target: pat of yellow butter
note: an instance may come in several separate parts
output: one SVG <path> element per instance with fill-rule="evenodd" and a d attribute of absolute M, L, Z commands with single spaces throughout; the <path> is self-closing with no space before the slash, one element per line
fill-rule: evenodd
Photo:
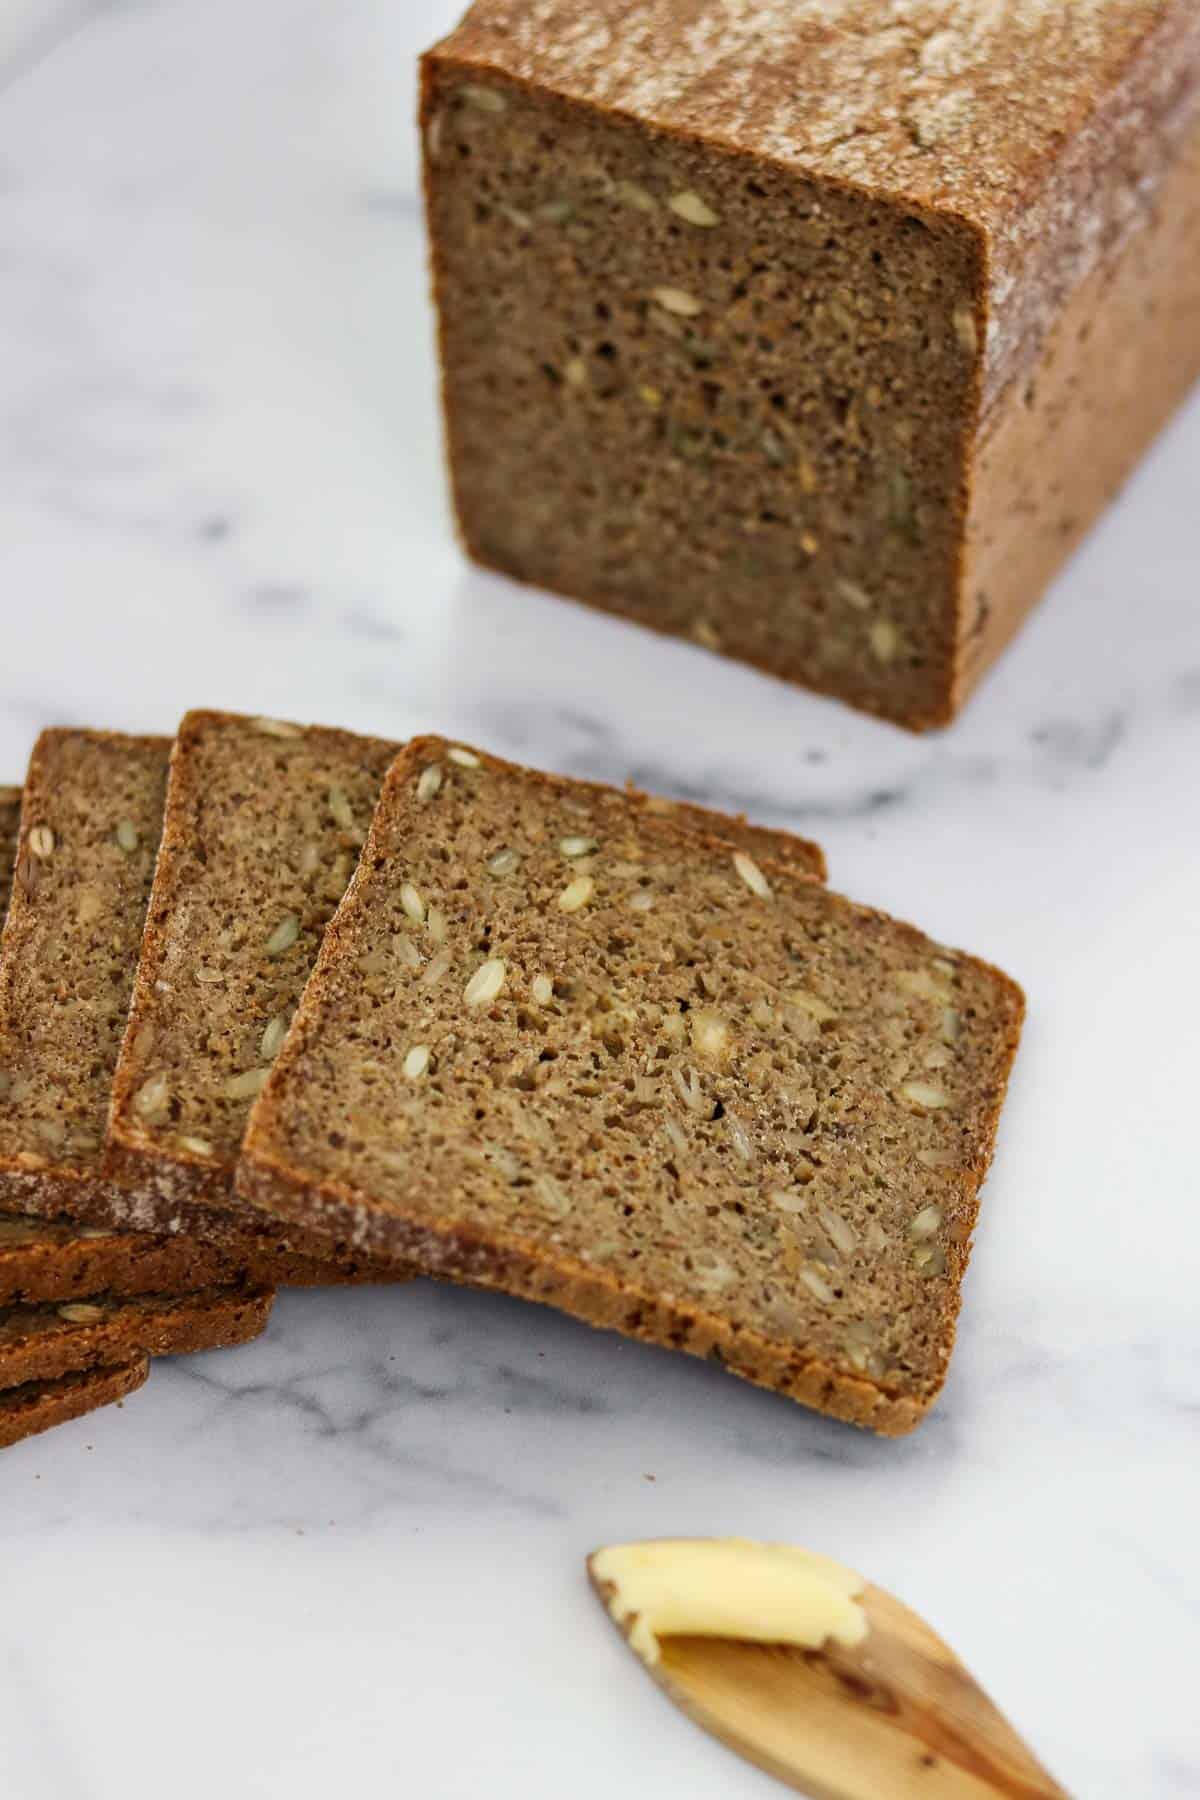
<path fill-rule="evenodd" d="M 794 1547 L 739 1539 L 707 1540 L 654 1540 L 602 1549 L 590 1557 L 589 1566 L 615 1622 L 626 1631 L 632 1648 L 649 1665 L 660 1661 L 660 1639 L 676 1635 L 695 1635 L 818 1648 L 830 1639 L 850 1649 L 862 1641 L 869 1629 L 865 1611 L 857 1602 L 867 1586 L 862 1577 L 828 1558 Z"/>

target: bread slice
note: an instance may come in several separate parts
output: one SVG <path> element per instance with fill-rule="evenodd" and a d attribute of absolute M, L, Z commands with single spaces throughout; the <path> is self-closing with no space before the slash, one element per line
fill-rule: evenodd
<path fill-rule="evenodd" d="M 238 1237 L 220 1245 L 185 1234 L 163 1235 L 84 1224 L 67 1218 L 43 1219 L 20 1213 L 0 1213 L 0 1306 L 80 1299 L 103 1292 L 111 1295 L 184 1294 L 203 1288 L 231 1285 L 297 1287 L 347 1286 L 398 1279 L 394 1271 L 370 1265 L 365 1258 L 318 1259 L 289 1250 L 285 1234 L 261 1230 L 252 1221 Z"/>
<path fill-rule="evenodd" d="M 114 1078 L 105 1172 L 135 1198 L 139 1223 L 161 1229 L 183 1219 L 212 1235 L 237 1227 L 230 1190 L 245 1123 L 309 973 L 324 931 L 350 878 L 395 744 L 341 731 L 211 712 L 192 712 L 182 721 L 172 761 L 162 841 L 128 1022 Z"/>
<path fill-rule="evenodd" d="M 125 1017 L 159 834 L 170 740 L 81 731 L 47 731 L 38 738 L 28 771 L 13 889 L 0 945 L 0 1205 L 24 1211 L 85 1217 L 105 1186 L 100 1169 L 110 1081 Z"/>
<path fill-rule="evenodd" d="M 350 1237 L 368 1252 L 411 1258 L 427 1271 L 549 1302 L 592 1323 L 712 1358 L 738 1374 L 844 1419 L 896 1435 L 918 1423 L 945 1382 L 973 1226 L 1024 1012 L 1021 990 L 994 969 L 774 864 L 690 836 L 617 794 L 530 772 L 429 738 L 410 745 L 391 769 L 361 862 L 247 1133 L 238 1190 L 273 1219 Z"/>
<path fill-rule="evenodd" d="M 74 1373 L 50 1382 L 28 1384 L 0 1392 L 0 1448 L 7 1447 L 110 1404 L 119 1402 L 143 1385 L 148 1378 L 149 1362 L 144 1356 L 123 1366 L 101 1368 L 85 1373 Z"/>
<path fill-rule="evenodd" d="M 243 1278 L 253 1285 L 314 1285 L 371 1278 L 358 1258 L 333 1264 L 300 1255 L 278 1233 L 244 1232 L 216 1251 L 184 1236 L 169 1246 L 142 1232 L 115 1236 L 111 1228 L 145 1223 L 135 1199 L 109 1182 L 101 1166 L 112 1080 L 128 1010 L 161 827 L 171 740 L 84 731 L 47 731 L 36 744 L 27 779 L 19 872 L 0 943 L 0 1206 L 8 1209 L 0 1220 L 0 1297 L 69 1298 L 109 1288 L 121 1292 L 186 1291 Z M 0 816 L 0 867 L 12 867 L 14 790 L 5 790 Z M 64 1217 L 104 1225 L 104 1237 L 64 1230 Z M 50 1221 L 48 1233 L 33 1229 L 37 1218 Z M 28 1284 L 32 1256 L 39 1278 Z M 69 1286 L 74 1270 L 82 1285 Z"/>
<path fill-rule="evenodd" d="M 252 1293 L 237 1288 L 211 1289 L 183 1295 L 159 1295 L 130 1299 L 99 1294 L 84 1301 L 0 1308 L 0 1390 L 38 1381 L 47 1381 L 100 1366 L 126 1365 L 140 1355 L 161 1356 L 238 1346 L 258 1337 L 266 1327 L 275 1295 L 269 1290 Z"/>
<path fill-rule="evenodd" d="M 233 1177 L 253 1099 L 263 1085 L 312 966 L 324 933 L 350 878 L 385 775 L 400 746 L 338 730 L 196 711 L 183 720 L 172 761 L 162 845 L 130 1015 L 114 1082 L 106 1170 L 137 1199 L 142 1222 L 159 1226 L 190 1218 L 209 1236 L 218 1231 L 221 1208 L 232 1222 L 245 1215 L 232 1198 Z M 679 804 L 683 820 L 776 844 L 787 834 L 770 833 L 693 807 L 636 794 L 620 803 L 629 812 Z M 787 853 L 806 867 L 824 869 L 817 847 L 789 839 Z M 445 775 L 432 766 L 423 778 L 430 799 Z"/>

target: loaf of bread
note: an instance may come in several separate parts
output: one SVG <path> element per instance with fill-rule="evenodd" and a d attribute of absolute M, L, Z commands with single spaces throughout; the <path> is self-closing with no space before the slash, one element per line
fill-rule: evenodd
<path fill-rule="evenodd" d="M 0 1448 L 5 1448 L 112 1403 L 119 1402 L 145 1383 L 149 1372 L 149 1362 L 144 1356 L 122 1367 L 101 1367 L 86 1373 L 74 1373 L 51 1382 L 26 1384 L 9 1390 L 0 1390 Z"/>
<path fill-rule="evenodd" d="M 467 550 L 486 565 L 747 661 L 915 729 L 946 723 L 1005 644 L 1200 371 L 1200 9 L 1194 0 L 1025 0 L 1021 5 L 932 0 L 476 0 L 461 27 L 425 58 L 421 113 L 451 472 Z"/>
<path fill-rule="evenodd" d="M 190 1353 L 245 1344 L 260 1335 L 268 1322 L 274 1295 L 269 1291 L 253 1293 L 234 1288 L 126 1299 L 100 1294 L 84 1301 L 0 1308 L 0 1391 L 34 1382 L 45 1382 L 104 1366 L 125 1366 L 144 1355 L 157 1356 Z"/>
<path fill-rule="evenodd" d="M 1024 1011 L 1020 990 L 992 968 L 828 892 L 819 882 L 720 842 L 690 835 L 617 792 L 536 774 L 430 738 L 410 745 L 391 768 L 359 867 L 246 1133 L 238 1190 L 269 1218 L 413 1261 L 428 1272 L 550 1302 L 590 1322 L 715 1359 L 734 1372 L 843 1418 L 894 1434 L 917 1424 L 944 1383 L 978 1202 Z"/>

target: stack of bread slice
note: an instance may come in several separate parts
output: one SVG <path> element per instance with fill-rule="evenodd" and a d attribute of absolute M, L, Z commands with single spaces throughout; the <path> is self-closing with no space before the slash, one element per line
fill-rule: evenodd
<path fill-rule="evenodd" d="M 468 746 L 430 737 L 405 745 L 281 721 L 193 712 L 172 742 L 82 731 L 43 733 L 22 794 L 0 802 L 14 876 L 0 956 L 0 1425 L 7 1440 L 130 1391 L 150 1355 L 242 1341 L 262 1327 L 275 1287 L 437 1276 L 547 1301 L 594 1324 L 699 1355 L 833 1415 L 892 1434 L 916 1425 L 943 1386 L 978 1202 L 1023 1015 L 1021 992 L 994 969 L 829 892 L 818 846 L 698 807 L 524 770 Z"/>

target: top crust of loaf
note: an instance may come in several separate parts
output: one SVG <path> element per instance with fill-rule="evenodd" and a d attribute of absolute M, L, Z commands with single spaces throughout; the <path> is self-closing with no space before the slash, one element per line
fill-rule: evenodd
<path fill-rule="evenodd" d="M 989 244 L 988 319 L 983 390 L 988 402 L 1033 358 L 1050 317 L 1103 256 L 1115 255 L 1140 222 L 1183 142 L 1200 96 L 1200 11 L 1191 0 L 1021 0 L 985 6 L 978 0 L 915 0 L 904 8 L 869 0 L 477 0 L 460 27 L 430 54 L 430 70 L 469 69 L 493 87 L 495 75 L 794 171 L 802 176 L 858 190 L 976 230 Z"/>
<path fill-rule="evenodd" d="M 1021 991 L 997 971 L 727 844 L 693 838 L 615 793 L 536 774 L 431 738 L 411 745 L 391 770 L 355 880 L 329 932 L 294 1025 L 248 1128 L 238 1190 L 272 1216 L 354 1236 L 371 1252 L 410 1256 L 429 1271 L 550 1301 L 597 1323 L 716 1358 L 747 1377 L 880 1431 L 905 1431 L 929 1408 L 945 1377 L 976 1209 L 1023 1015 Z"/>

